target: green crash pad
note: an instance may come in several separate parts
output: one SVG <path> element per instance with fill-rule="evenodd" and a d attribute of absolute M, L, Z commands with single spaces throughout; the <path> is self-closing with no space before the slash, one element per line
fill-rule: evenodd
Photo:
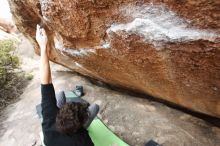
<path fill-rule="evenodd" d="M 92 140 L 95 146 L 130 146 L 127 144 L 123 141 L 109 129 L 107 127 L 100 119 L 96 118 L 95 118 L 88 128 L 89 129 L 87 129 Z"/>
<path fill-rule="evenodd" d="M 106 126 L 100 119 L 96 118 L 95 118 L 88 128 L 89 135 L 91 138 L 95 146 L 130 146 L 127 144 L 123 141 L 109 129 Z M 43 134 L 41 131 L 40 135 L 43 146 L 45 146 L 43 142 Z"/>
<path fill-rule="evenodd" d="M 66 99 L 77 98 L 78 97 L 74 92 L 70 91 L 66 91 L 64 92 Z"/>

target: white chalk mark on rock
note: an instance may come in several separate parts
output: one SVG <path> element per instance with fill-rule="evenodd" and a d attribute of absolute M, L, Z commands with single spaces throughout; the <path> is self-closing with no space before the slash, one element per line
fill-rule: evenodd
<path fill-rule="evenodd" d="M 83 57 L 84 56 L 88 56 L 90 54 L 95 54 L 96 52 L 96 50 L 94 49 L 89 49 L 85 48 L 77 49 L 68 48 L 64 48 L 64 50 L 63 51 L 73 56 Z"/>
<path fill-rule="evenodd" d="M 75 65 L 78 67 L 82 68 L 84 67 L 80 64 L 76 62 L 75 61 Z"/>
<path fill-rule="evenodd" d="M 207 30 L 203 30 L 199 29 L 189 28 L 189 22 L 186 21 L 177 16 L 176 14 L 165 7 L 166 6 L 160 5 L 147 5 L 143 6 L 131 6 L 125 7 L 121 9 L 122 13 L 127 17 L 131 16 L 133 17 L 133 21 L 129 23 L 125 24 L 113 24 L 107 31 L 108 34 L 111 31 L 117 33 L 121 31 L 125 31 L 127 33 L 132 34 L 136 34 L 142 36 L 146 42 L 150 43 L 157 47 L 161 46 L 162 45 L 167 42 L 184 42 L 198 40 L 202 39 L 203 40 L 214 41 L 220 36 L 213 32 Z"/>
<path fill-rule="evenodd" d="M 101 48 L 105 48 L 106 49 L 110 48 L 110 43 L 107 42 L 105 43 L 101 46 Z"/>
<path fill-rule="evenodd" d="M 72 48 L 68 48 L 64 47 L 63 42 L 63 40 L 61 36 L 57 33 L 56 34 L 54 38 L 54 40 L 55 48 L 59 50 L 60 52 L 61 50 L 62 55 L 66 55 L 63 53 L 66 53 L 70 55 L 78 57 L 82 57 L 87 56 L 91 54 L 95 54 L 96 52 L 96 50 L 91 48 L 92 49 L 88 48 L 82 48 L 78 49 Z"/>

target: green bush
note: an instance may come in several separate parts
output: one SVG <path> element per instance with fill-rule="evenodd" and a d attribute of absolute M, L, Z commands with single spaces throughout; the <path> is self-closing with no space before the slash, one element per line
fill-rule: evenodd
<path fill-rule="evenodd" d="M 34 75 L 30 73 L 26 73 L 25 76 L 26 79 L 28 80 L 32 80 L 34 76 L 32 76 Z"/>
<path fill-rule="evenodd" d="M 25 82 L 24 73 L 19 73 L 20 69 L 19 68 L 20 62 L 18 56 L 15 55 L 16 44 L 18 43 L 12 40 L 0 40 L 0 88 L 0 111 L 9 104 L 16 99 L 22 93 L 22 89 L 25 85 Z"/>
<path fill-rule="evenodd" d="M 18 68 L 20 63 L 18 56 L 14 55 L 14 52 L 16 48 L 16 42 L 12 40 L 1 40 L 0 43 L 0 83 L 1 87 L 3 87 L 5 86 L 7 81 L 9 81 L 11 77 L 14 73 L 14 70 Z"/>

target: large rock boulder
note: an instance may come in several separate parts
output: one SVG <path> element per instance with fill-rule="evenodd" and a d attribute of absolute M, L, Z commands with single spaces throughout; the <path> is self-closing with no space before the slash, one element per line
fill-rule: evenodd
<path fill-rule="evenodd" d="M 52 49 L 50 53 L 50 60 L 67 67 L 82 74 L 98 79 L 111 84 L 124 87 L 151 95 L 158 98 L 174 103 L 192 110 L 211 115 L 216 117 L 220 117 L 220 21 L 220 15 L 219 11 L 220 1 L 212 0 L 208 1 L 204 0 L 166 0 L 162 1 L 158 0 L 98 0 L 67 0 L 63 1 L 57 0 L 31 0 L 27 1 L 9 0 L 10 6 L 16 22 L 18 29 L 26 35 L 31 41 L 35 47 L 35 52 L 39 55 L 39 48 L 35 40 L 35 30 L 37 24 L 43 23 L 47 31 L 49 39 L 49 45 Z"/>
<path fill-rule="evenodd" d="M 17 29 L 15 25 L 8 19 L 2 18 L 0 18 L 0 30 L 4 31 L 8 33 L 13 33 L 17 31 Z"/>

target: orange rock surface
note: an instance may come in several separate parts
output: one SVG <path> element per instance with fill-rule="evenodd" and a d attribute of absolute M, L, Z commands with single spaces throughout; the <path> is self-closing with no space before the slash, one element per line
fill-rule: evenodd
<path fill-rule="evenodd" d="M 220 16 L 219 9 L 220 5 L 220 1 L 212 0 L 208 1 L 204 0 L 162 0 L 145 0 L 141 1 L 135 0 L 63 0 L 33 0 L 25 1 L 9 0 L 10 6 L 16 22 L 18 29 L 26 35 L 35 47 L 35 52 L 39 55 L 39 49 L 35 40 L 35 30 L 37 24 L 42 23 L 46 29 L 49 37 L 49 47 L 53 48 L 50 54 L 50 60 L 57 63 L 65 66 L 77 72 L 103 81 L 114 85 L 123 87 L 154 96 L 186 108 L 220 118 Z"/>

